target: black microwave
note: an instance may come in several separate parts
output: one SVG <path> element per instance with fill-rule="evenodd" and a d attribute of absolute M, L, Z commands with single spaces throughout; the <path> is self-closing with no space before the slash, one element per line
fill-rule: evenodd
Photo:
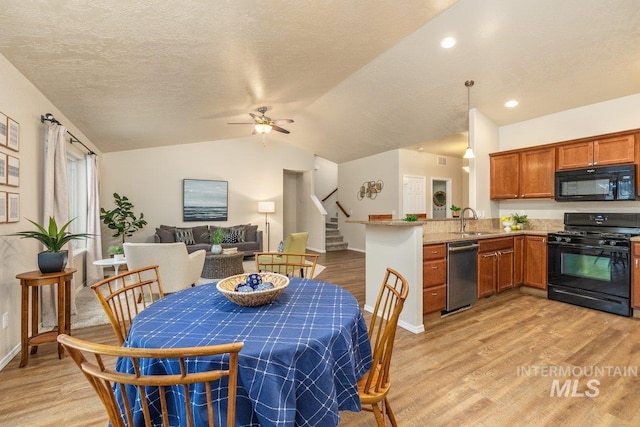
<path fill-rule="evenodd" d="M 636 171 L 636 165 L 623 165 L 619 166 L 602 167 L 562 171 L 555 172 L 555 201 L 605 201 L 636 200 L 636 187 L 635 183 Z"/>

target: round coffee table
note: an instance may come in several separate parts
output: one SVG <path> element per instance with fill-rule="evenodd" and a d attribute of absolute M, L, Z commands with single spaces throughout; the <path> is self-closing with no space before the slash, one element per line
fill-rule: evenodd
<path fill-rule="evenodd" d="M 202 273 L 202 277 L 213 279 L 220 279 L 235 275 L 244 273 L 243 264 L 244 252 L 238 252 L 233 254 L 215 254 L 207 253 L 204 264 Z"/>

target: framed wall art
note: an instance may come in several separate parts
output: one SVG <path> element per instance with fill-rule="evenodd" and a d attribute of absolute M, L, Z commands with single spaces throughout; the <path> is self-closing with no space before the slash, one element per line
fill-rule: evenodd
<path fill-rule="evenodd" d="M 7 193 L 7 222 L 19 222 L 20 216 L 20 195 L 17 193 Z"/>
<path fill-rule="evenodd" d="M 7 194 L 6 192 L 0 191 L 0 223 L 6 223 L 7 221 Z"/>
<path fill-rule="evenodd" d="M 7 147 L 15 151 L 19 151 L 19 123 L 15 121 L 9 117 L 7 121 L 8 135 L 7 142 Z"/>
<path fill-rule="evenodd" d="M 228 181 L 183 179 L 183 221 L 227 221 L 228 215 Z"/>
<path fill-rule="evenodd" d="M 0 112 L 0 146 L 6 146 L 8 138 L 7 133 L 7 129 L 8 117 L 4 114 Z"/>
<path fill-rule="evenodd" d="M 20 160 L 16 157 L 10 156 L 12 155 L 7 155 L 7 174 L 6 185 L 18 187 L 20 183 Z"/>
<path fill-rule="evenodd" d="M 0 153 L 0 184 L 5 185 L 7 184 L 7 155 L 3 153 Z"/>

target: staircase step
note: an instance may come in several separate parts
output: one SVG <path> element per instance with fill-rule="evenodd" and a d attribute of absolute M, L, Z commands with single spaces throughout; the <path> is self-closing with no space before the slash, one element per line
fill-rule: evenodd
<path fill-rule="evenodd" d="M 335 236 L 339 235 L 339 230 L 337 229 L 325 229 L 325 235 L 328 236 Z"/>
<path fill-rule="evenodd" d="M 343 242 L 343 236 L 339 235 L 335 235 L 337 236 L 326 236 L 325 241 L 327 243 L 336 243 Z"/>
<path fill-rule="evenodd" d="M 339 228 L 338 227 L 338 223 L 336 222 L 327 222 L 329 223 L 325 223 L 326 228 L 335 229 Z"/>
<path fill-rule="evenodd" d="M 348 243 L 344 242 L 340 243 L 329 243 L 327 242 L 325 246 L 326 251 L 333 251 L 346 250 L 348 247 Z"/>
<path fill-rule="evenodd" d="M 330 217 L 329 220 L 331 223 L 336 223 L 338 222 L 338 218 L 336 217 Z"/>

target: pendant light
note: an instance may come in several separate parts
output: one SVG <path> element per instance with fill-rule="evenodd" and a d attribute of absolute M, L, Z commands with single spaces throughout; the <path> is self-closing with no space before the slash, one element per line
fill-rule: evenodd
<path fill-rule="evenodd" d="M 468 106 L 467 113 L 468 135 L 468 145 L 462 158 L 469 159 L 474 158 L 475 156 L 471 147 L 470 146 L 470 127 L 469 123 L 470 117 L 470 93 L 471 87 L 473 87 L 475 82 L 472 80 L 465 81 L 465 86 L 467 87 L 468 97 L 467 108 Z"/>

